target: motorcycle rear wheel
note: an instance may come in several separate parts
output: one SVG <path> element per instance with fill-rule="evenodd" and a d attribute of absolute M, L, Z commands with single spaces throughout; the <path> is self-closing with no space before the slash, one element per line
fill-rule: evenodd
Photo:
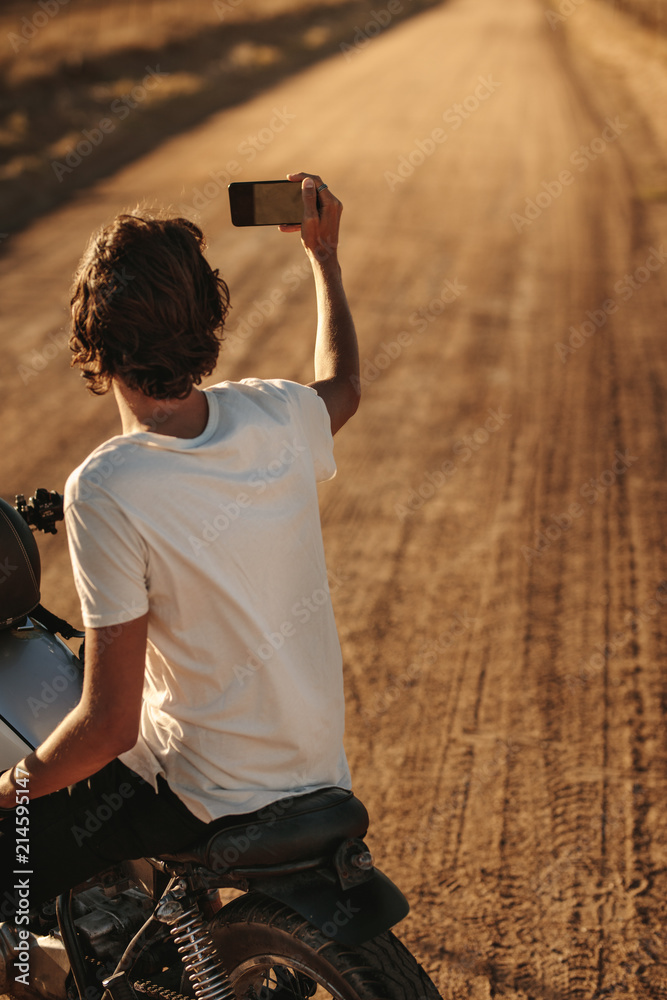
<path fill-rule="evenodd" d="M 442 1000 L 436 987 L 412 955 L 392 933 L 388 932 L 352 949 L 335 942 L 289 908 L 259 893 L 250 893 L 233 901 L 218 912 L 209 925 L 209 930 L 239 1000 L 288 1000 L 291 996 L 299 1000 L 326 1000 Z"/>

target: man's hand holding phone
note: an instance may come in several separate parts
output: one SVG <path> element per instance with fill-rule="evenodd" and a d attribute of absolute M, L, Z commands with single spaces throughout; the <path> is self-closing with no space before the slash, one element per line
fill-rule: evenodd
<path fill-rule="evenodd" d="M 290 232 L 301 231 L 302 242 L 307 254 L 321 265 L 330 259 L 335 259 L 338 244 L 340 221 L 343 206 L 337 198 L 332 194 L 319 176 L 301 172 L 287 175 L 290 182 L 295 183 L 300 182 L 303 202 L 303 215 L 301 225 L 285 224 L 280 226 L 281 232 Z"/>
<path fill-rule="evenodd" d="M 247 182 L 233 182 L 228 186 L 232 224 L 239 227 L 277 225 L 284 232 L 301 231 L 304 247 L 320 262 L 334 256 L 338 241 L 338 232 L 342 205 L 318 175 L 300 172 L 287 175 L 287 180 Z"/>

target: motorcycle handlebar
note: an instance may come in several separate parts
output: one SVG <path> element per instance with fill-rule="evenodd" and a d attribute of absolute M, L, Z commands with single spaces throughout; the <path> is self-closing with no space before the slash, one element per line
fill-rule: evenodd
<path fill-rule="evenodd" d="M 16 495 L 14 507 L 30 527 L 52 534 L 57 533 L 56 522 L 64 519 L 63 503 L 63 496 L 55 491 L 49 491 L 44 488 L 37 488 L 33 497 L 32 495 L 27 502 L 23 494 Z"/>

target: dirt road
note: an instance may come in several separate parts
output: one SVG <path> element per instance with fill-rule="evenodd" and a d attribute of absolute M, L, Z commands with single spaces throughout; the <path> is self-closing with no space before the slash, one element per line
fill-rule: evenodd
<path fill-rule="evenodd" d="M 641 115 L 612 67 L 597 77 L 576 36 L 576 17 L 596 18 L 596 0 L 552 28 L 538 0 L 456 0 L 375 37 L 363 29 L 351 49 L 181 136 L 14 238 L 0 266 L 4 497 L 40 485 L 61 489 L 69 470 L 117 426 L 112 402 L 88 398 L 69 368 L 62 335 L 69 277 L 91 229 L 144 195 L 184 212 L 193 205 L 234 295 L 228 343 L 217 377 L 310 377 L 315 303 L 297 239 L 269 230 L 232 230 L 224 188 L 233 160 L 242 168 L 232 179 L 280 176 L 290 168 L 318 170 L 345 202 L 343 266 L 362 344 L 364 401 L 358 416 L 337 438 L 338 478 L 321 489 L 322 515 L 334 597 L 346 661 L 349 754 L 358 793 L 370 807 L 375 857 L 410 897 L 414 910 L 400 930 L 448 998 L 667 998 L 667 851 L 664 647 L 665 611 L 665 356 L 661 339 L 667 281 L 665 204 L 639 198 L 637 177 L 657 148 L 649 98 Z M 63 537 L 44 541 L 45 600 L 62 614 L 77 615 Z M 564 34 L 571 29 L 575 47 L 572 61 Z"/>

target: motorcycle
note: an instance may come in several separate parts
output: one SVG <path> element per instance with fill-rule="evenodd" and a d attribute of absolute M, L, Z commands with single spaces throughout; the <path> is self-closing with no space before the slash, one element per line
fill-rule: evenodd
<path fill-rule="evenodd" d="M 18 997 L 42 996 L 46 1000 L 243 1000 L 280 1000 L 330 997 L 334 1000 L 440 1000 L 439 991 L 416 960 L 389 929 L 408 913 L 408 903 L 398 888 L 375 865 L 364 839 L 369 817 L 363 804 L 348 790 L 332 788 L 281 800 L 254 814 L 220 820 L 211 827 L 208 839 L 174 855 L 123 862 L 34 911 L 6 901 L 0 907 L 0 990 Z M 4 621 L 0 621 L 0 771 L 13 766 L 43 741 L 81 696 L 84 657 L 83 642 L 76 655 L 67 643 L 85 635 L 39 605 L 39 554 L 31 529 L 54 533 L 63 515 L 62 496 L 40 488 L 29 501 L 18 495 L 14 508 L 0 499 L 0 523 L 8 522 L 6 552 L 0 552 L 0 564 L 20 582 L 3 591 Z M 27 806 L 16 806 L 16 829 L 20 830 Z"/>

